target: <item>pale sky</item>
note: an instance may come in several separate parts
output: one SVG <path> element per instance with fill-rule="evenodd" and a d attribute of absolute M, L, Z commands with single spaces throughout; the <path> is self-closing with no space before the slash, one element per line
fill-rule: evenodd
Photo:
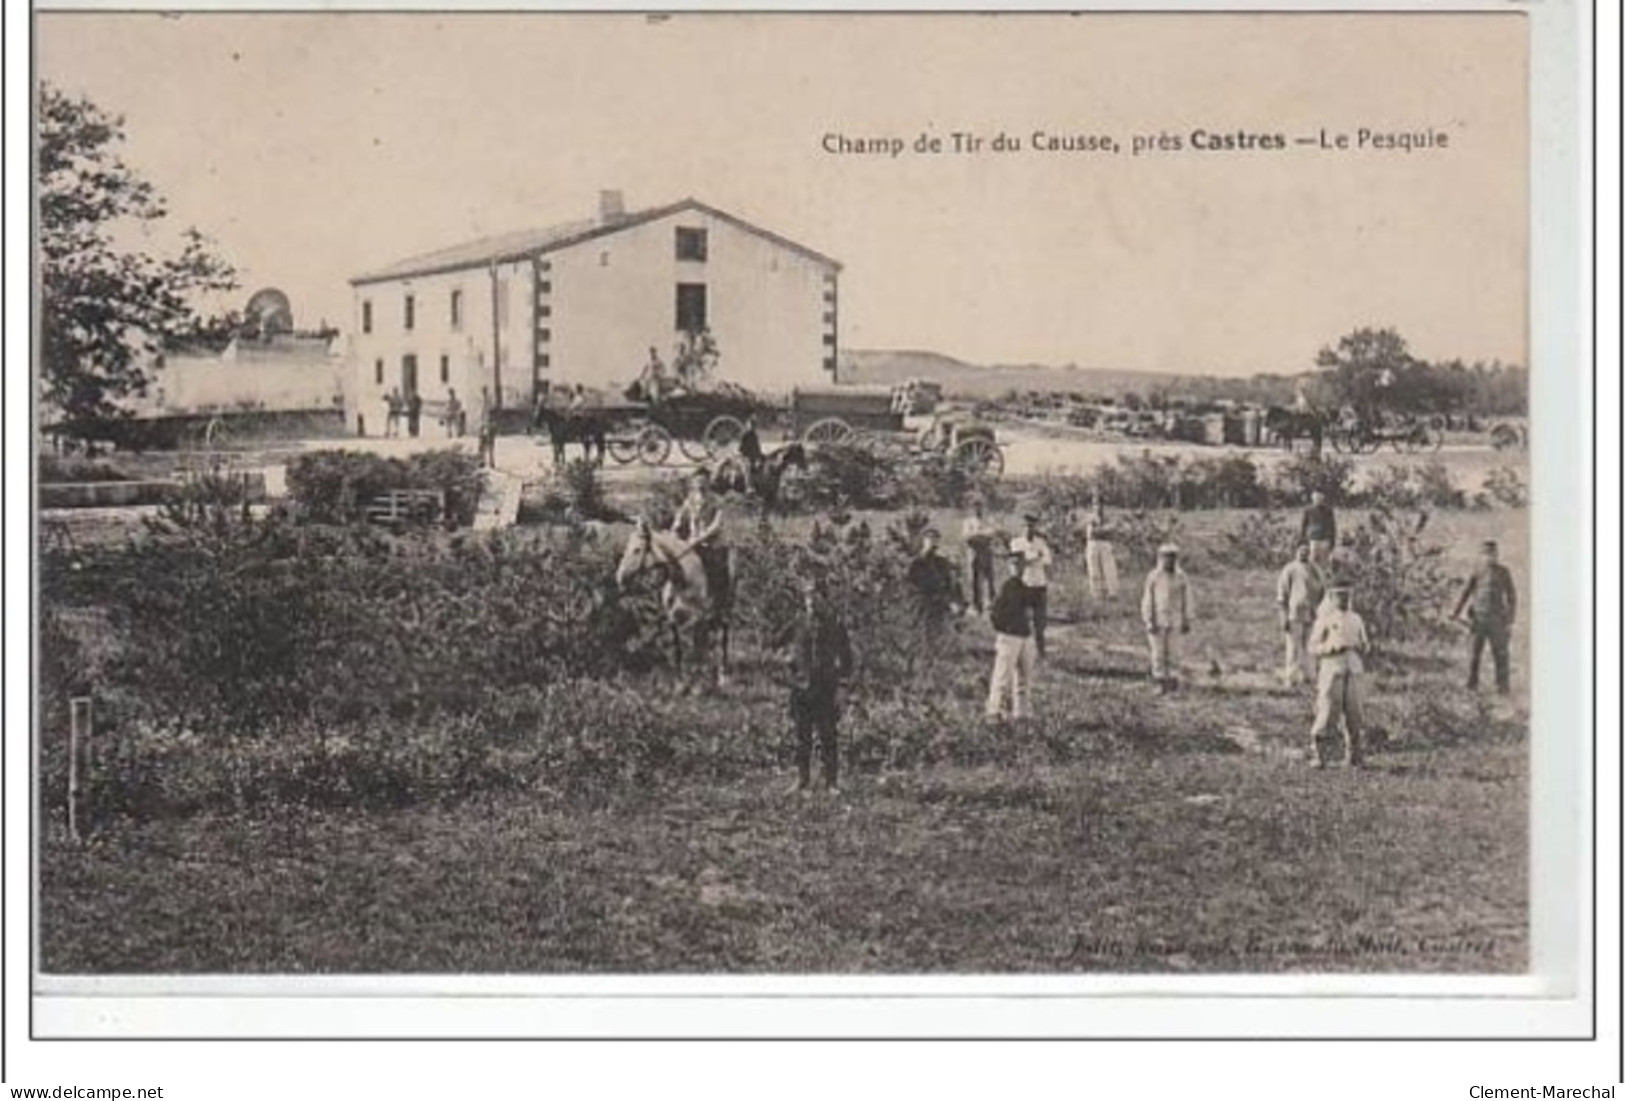
<path fill-rule="evenodd" d="M 1396 326 L 1422 357 L 1527 361 L 1527 26 L 1520 15 L 679 15 L 259 15 L 39 14 L 38 75 L 127 118 L 125 157 L 169 199 L 175 225 L 203 228 L 242 272 L 243 293 L 272 284 L 290 294 L 299 323 L 350 325 L 350 276 L 406 256 L 482 235 L 591 216 L 601 188 L 621 188 L 631 209 L 692 196 L 842 260 L 841 341 L 847 347 L 927 348 L 966 359 L 1228 374 L 1306 369 L 1318 348 L 1359 325 Z M 824 135 L 913 139 L 958 131 L 1019 136 L 1021 152 L 885 156 L 825 153 Z M 1447 149 L 1323 152 L 1291 139 L 1360 130 L 1445 133 Z M 1286 151 L 1192 151 L 1194 130 L 1286 134 Z M 1031 151 L 1031 132 L 1113 135 L 1125 147 L 1118 155 Z M 1131 156 L 1133 135 L 1179 135 L 1182 153 Z"/>

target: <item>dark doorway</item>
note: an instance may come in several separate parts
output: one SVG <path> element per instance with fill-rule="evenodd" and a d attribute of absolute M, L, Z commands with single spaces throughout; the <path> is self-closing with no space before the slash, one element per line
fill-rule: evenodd
<path fill-rule="evenodd" d="M 701 283 L 678 283 L 676 289 L 676 327 L 678 331 L 691 334 L 697 334 L 708 328 L 707 315 L 707 286 Z"/>

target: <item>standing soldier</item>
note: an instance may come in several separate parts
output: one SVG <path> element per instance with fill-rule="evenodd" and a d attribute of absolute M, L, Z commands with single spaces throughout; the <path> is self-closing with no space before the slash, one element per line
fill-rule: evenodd
<path fill-rule="evenodd" d="M 753 414 L 745 417 L 744 427 L 737 446 L 739 454 L 746 464 L 749 487 L 753 489 L 759 484 L 761 471 L 765 457 Z"/>
<path fill-rule="evenodd" d="M 448 388 L 448 396 L 444 410 L 444 424 L 449 438 L 456 438 L 462 435 L 463 408 L 454 388 Z"/>
<path fill-rule="evenodd" d="M 796 739 L 797 792 L 805 791 L 810 785 L 813 742 L 816 731 L 825 789 L 838 792 L 838 757 L 837 730 L 840 686 L 852 675 L 853 659 L 849 635 L 818 585 L 808 577 L 800 580 L 802 603 L 797 618 L 780 637 L 779 646 L 790 643 L 791 682 L 789 708 Z"/>
<path fill-rule="evenodd" d="M 1030 686 L 1035 666 L 1031 608 L 1023 578 L 1026 562 L 1024 555 L 1012 549 L 1007 556 L 1010 573 L 992 603 L 990 617 L 995 634 L 995 657 L 985 715 L 995 721 L 1005 714 L 1004 698 L 1009 696 L 1009 717 L 1019 720 L 1028 714 Z"/>
<path fill-rule="evenodd" d="M 1025 532 L 1010 542 L 1010 553 L 1022 555 L 1024 563 L 1022 577 L 1031 614 L 1031 628 L 1038 659 L 1046 657 L 1045 630 L 1047 623 L 1047 592 L 1049 571 L 1053 564 L 1053 554 L 1047 541 L 1039 531 L 1040 517 L 1035 512 L 1024 515 Z"/>
<path fill-rule="evenodd" d="M 1324 585 L 1321 573 L 1311 559 L 1308 544 L 1299 542 L 1293 559 L 1280 572 L 1277 583 L 1277 601 L 1279 606 L 1281 627 L 1285 638 L 1285 661 L 1281 674 L 1283 682 L 1290 687 L 1302 682 L 1312 682 L 1315 676 L 1314 659 L 1308 644 L 1310 630 L 1324 595 Z"/>
<path fill-rule="evenodd" d="M 1328 566 L 1331 552 L 1336 545 L 1336 521 L 1334 509 L 1327 503 L 1323 492 L 1316 490 L 1311 493 L 1310 503 L 1303 513 L 1300 533 L 1302 540 L 1308 544 L 1310 556 L 1317 567 L 1323 570 Z"/>
<path fill-rule="evenodd" d="M 957 577 L 951 563 L 937 550 L 941 534 L 934 528 L 927 528 L 922 537 L 920 550 L 908 567 L 907 578 L 915 596 L 917 620 L 930 636 L 935 637 L 940 633 L 950 613 L 957 613 L 962 607 L 962 599 Z"/>
<path fill-rule="evenodd" d="M 1153 680 L 1161 693 L 1167 693 L 1178 686 L 1178 661 L 1174 633 L 1188 634 L 1190 629 L 1192 602 L 1188 578 L 1178 564 L 1179 551 L 1176 545 L 1166 542 L 1158 550 L 1159 564 L 1148 573 L 1141 601 L 1141 615 L 1148 639 Z"/>
<path fill-rule="evenodd" d="M 407 429 L 410 437 L 415 439 L 419 436 L 423 404 L 423 400 L 420 393 L 414 389 L 407 398 L 406 403 Z"/>
<path fill-rule="evenodd" d="M 497 432 L 490 388 L 486 386 L 482 388 L 478 416 L 478 438 L 479 460 L 483 467 L 495 467 L 495 449 Z"/>
<path fill-rule="evenodd" d="M 1351 609 L 1351 587 L 1346 581 L 1336 580 L 1329 587 L 1329 601 L 1321 610 L 1312 628 L 1310 645 L 1319 662 L 1316 712 L 1311 734 L 1311 765 L 1323 769 L 1335 754 L 1338 726 L 1342 726 L 1344 734 L 1344 758 L 1349 767 L 1363 766 L 1363 654 L 1370 648 L 1363 619 Z"/>
<path fill-rule="evenodd" d="M 1112 599 L 1116 597 L 1118 586 L 1118 573 L 1113 540 L 1115 534 L 1108 524 L 1100 497 L 1097 492 L 1094 496 L 1092 511 L 1085 520 L 1086 566 L 1091 595 L 1096 599 Z"/>
<path fill-rule="evenodd" d="M 985 505 L 979 496 L 973 502 L 971 515 L 964 520 L 962 535 L 966 548 L 971 580 L 972 603 L 979 616 L 984 610 L 984 589 L 987 603 L 991 603 L 995 592 L 994 563 L 994 548 L 996 529 L 985 517 Z"/>
<path fill-rule="evenodd" d="M 398 437 L 400 433 L 400 423 L 404 406 L 399 387 L 394 387 L 385 396 L 386 408 L 386 437 Z"/>
<path fill-rule="evenodd" d="M 1464 610 L 1471 632 L 1470 662 L 1467 686 L 1471 691 L 1478 688 L 1480 666 L 1484 647 L 1488 644 L 1492 654 L 1497 692 L 1504 695 L 1510 692 L 1509 639 L 1517 608 L 1516 592 L 1510 571 L 1498 561 L 1498 544 L 1493 540 L 1485 540 L 1481 546 L 1481 559 L 1474 571 L 1466 580 L 1453 612 L 1453 618 L 1462 619 Z"/>

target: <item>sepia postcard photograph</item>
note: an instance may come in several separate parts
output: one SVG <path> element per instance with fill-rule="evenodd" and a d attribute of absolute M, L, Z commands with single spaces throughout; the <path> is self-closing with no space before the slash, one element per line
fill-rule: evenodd
<path fill-rule="evenodd" d="M 1544 723 L 1541 709 L 1586 687 L 1559 617 L 1587 606 L 1531 552 L 1538 519 L 1587 506 L 1540 492 L 1571 476 L 1531 465 L 1580 409 L 1533 399 L 1585 387 L 1589 365 L 1536 339 L 1530 17 L 1511 6 L 1464 12 L 1043 13 L 37 12 L 34 17 L 33 977 L 39 1011 L 92 994 L 645 989 L 642 982 L 823 983 L 817 990 L 1097 990 L 1088 983 L 1281 982 L 1283 991 L 1384 989 L 1383 982 L 1576 980 L 1583 723 Z M 1534 743 L 1562 763 L 1542 814 L 1532 784 Z M 1569 855 L 1539 866 L 1541 828 Z"/>

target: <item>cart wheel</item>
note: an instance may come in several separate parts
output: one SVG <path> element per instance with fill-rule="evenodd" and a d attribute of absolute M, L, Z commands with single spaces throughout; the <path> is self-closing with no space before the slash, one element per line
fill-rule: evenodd
<path fill-rule="evenodd" d="M 639 438 L 620 436 L 607 439 L 607 450 L 614 461 L 618 464 L 625 465 L 637 459 L 639 454 Z"/>
<path fill-rule="evenodd" d="M 672 447 L 672 437 L 665 429 L 654 425 L 645 428 L 639 435 L 636 442 L 638 458 L 644 465 L 656 466 L 664 464 L 669 457 Z"/>
<path fill-rule="evenodd" d="M 1519 439 L 1517 429 L 1510 425 L 1502 424 L 1495 427 L 1490 434 L 1490 441 L 1493 448 L 1498 451 L 1512 448 L 1518 445 Z"/>
<path fill-rule="evenodd" d="M 809 426 L 802 436 L 807 443 L 818 444 L 836 443 L 848 440 L 853 434 L 853 428 L 840 417 L 828 417 L 820 420 Z"/>
<path fill-rule="evenodd" d="M 686 437 L 678 437 L 675 442 L 678 449 L 683 456 L 692 462 L 699 463 L 704 462 L 711 457 L 705 440 Z"/>
<path fill-rule="evenodd" d="M 971 474 L 990 474 L 996 477 L 1002 474 L 1004 465 L 1002 451 L 995 442 L 984 437 L 975 437 L 962 441 L 955 449 L 953 454 L 956 464 Z"/>
<path fill-rule="evenodd" d="M 711 420 L 704 430 L 702 438 L 707 457 L 713 457 L 719 452 L 734 446 L 743 435 L 745 427 L 742 421 L 730 415 L 721 415 Z"/>

